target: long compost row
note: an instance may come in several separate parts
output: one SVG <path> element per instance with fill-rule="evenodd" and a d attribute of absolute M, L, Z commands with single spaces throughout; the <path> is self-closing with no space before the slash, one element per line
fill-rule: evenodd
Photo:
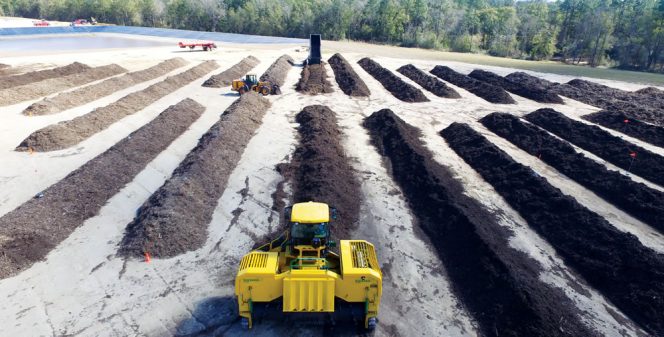
<path fill-rule="evenodd" d="M 216 61 L 206 61 L 179 74 L 167 78 L 140 91 L 132 93 L 111 104 L 94 110 L 82 116 L 45 127 L 34 132 L 18 145 L 17 151 L 52 151 L 64 149 L 75 145 L 105 129 L 114 123 L 147 107 L 159 99 L 205 75 L 218 67 Z"/>
<path fill-rule="evenodd" d="M 205 108 L 193 100 L 185 99 L 176 105 L 169 107 L 156 118 L 133 133 L 103 153 L 88 162 L 30 200 L 0 218 L 0 237 L 7 238 L 0 243 L 0 278 L 4 278 L 17 274 L 43 258 L 87 219 L 95 216 L 108 200 L 116 194 L 164 150 L 195 121 L 203 114 Z"/>
<path fill-rule="evenodd" d="M 77 62 L 72 63 L 72 64 L 45 70 L 28 72 L 23 74 L 3 77 L 0 83 L 0 89 L 5 89 L 20 86 L 53 78 L 62 77 L 79 73 L 91 69 L 88 65 Z"/>
<path fill-rule="evenodd" d="M 580 321 L 578 311 L 560 291 L 538 281 L 540 267 L 534 260 L 507 246 L 509 234 L 498 225 L 496 217 L 488 212 L 475 201 L 464 195 L 461 183 L 454 178 L 450 170 L 434 161 L 431 154 L 419 138 L 418 130 L 405 123 L 390 110 L 385 109 L 377 112 L 366 119 L 364 123 L 378 152 L 382 154 L 388 162 L 393 178 L 401 188 L 420 227 L 429 238 L 442 261 L 456 293 L 480 325 L 483 336 L 589 336 L 594 335 Z"/>
<path fill-rule="evenodd" d="M 251 92 L 243 95 L 230 106 L 219 119 L 200 139 L 197 145 L 176 168 L 172 175 L 140 208 L 135 218 L 127 227 L 126 232 L 121 244 L 121 254 L 127 256 L 143 256 L 146 252 L 156 257 L 171 257 L 202 247 L 207 237 L 207 227 L 211 220 L 218 201 L 226 187 L 230 175 L 237 164 L 249 141 L 258 127 L 262 124 L 263 117 L 270 106 L 270 102 L 255 93 Z"/>
<path fill-rule="evenodd" d="M 253 56 L 247 56 L 239 62 L 222 72 L 218 74 L 212 76 L 204 82 L 202 86 L 207 87 L 219 88 L 231 85 L 233 80 L 238 79 L 243 76 L 260 63 L 258 59 Z"/>
<path fill-rule="evenodd" d="M 125 89 L 137 84 L 151 80 L 164 75 L 187 64 L 187 62 L 181 58 L 173 58 L 146 69 L 125 74 L 121 76 L 108 79 L 95 84 L 80 88 L 76 90 L 59 94 L 56 96 L 44 99 L 31 105 L 23 111 L 23 114 L 32 116 L 37 115 L 55 114 L 93 101 L 100 98 L 107 96 L 117 91 Z"/>
<path fill-rule="evenodd" d="M 660 315 L 664 307 L 664 256 L 642 245 L 635 236 L 619 231 L 603 218 L 580 205 L 575 199 L 563 194 L 529 168 L 518 163 L 466 124 L 454 123 L 440 132 L 452 149 L 480 174 L 534 229 L 552 245 L 567 264 L 581 274 L 584 278 L 633 320 L 655 335 L 664 334 L 664 316 Z"/>
<path fill-rule="evenodd" d="M 46 96 L 58 92 L 86 84 L 126 72 L 127 70 L 115 64 L 103 66 L 82 70 L 81 72 L 62 77 L 51 78 L 23 85 L 0 90 L 0 106 L 6 106 Z"/>
<path fill-rule="evenodd" d="M 481 119 L 482 124 L 495 133 L 513 143 L 530 154 L 537 157 L 562 173 L 578 182 L 636 218 L 641 220 L 664 233 L 664 202 L 664 193 L 637 182 L 616 171 L 608 170 L 605 165 L 599 163 L 575 151 L 572 146 L 531 124 L 525 123 L 515 116 L 504 113 L 493 113 Z"/>

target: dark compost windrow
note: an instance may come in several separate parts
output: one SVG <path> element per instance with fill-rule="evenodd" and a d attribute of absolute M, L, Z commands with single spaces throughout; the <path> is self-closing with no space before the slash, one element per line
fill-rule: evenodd
<path fill-rule="evenodd" d="M 420 139 L 420 132 L 400 119 L 391 110 L 385 109 L 374 113 L 364 121 L 365 128 L 369 131 L 372 142 L 378 151 L 384 158 L 393 178 L 400 187 L 420 227 L 429 238 L 445 267 L 454 291 L 480 325 L 481 336 L 597 336 L 580 322 L 580 312 L 560 290 L 545 284 L 539 280 L 541 266 L 523 253 L 509 247 L 508 239 L 511 235 L 508 230 L 500 226 L 495 215 L 491 214 L 476 201 L 466 196 L 463 187 L 450 170 L 434 161 L 431 154 Z"/>
<path fill-rule="evenodd" d="M 434 75 L 444 80 L 462 88 L 487 101 L 496 104 L 516 104 L 516 101 L 503 89 L 494 85 L 481 81 L 475 79 L 465 75 L 461 74 L 446 66 L 437 65 L 430 72 Z"/>
<path fill-rule="evenodd" d="M 533 125 L 521 121 L 518 117 L 505 113 L 493 113 L 481 119 L 482 124 L 495 133 L 511 142 L 530 154 L 537 157 L 559 171 L 628 213 L 664 233 L 664 192 L 649 187 L 644 184 L 636 182 L 624 175 L 616 171 L 608 170 L 605 165 L 599 163 L 579 153 L 570 145 Z"/>
<path fill-rule="evenodd" d="M 541 127 L 551 132 L 575 145 L 592 153 L 623 169 L 660 185 L 664 187 L 664 157 L 658 155 L 613 135 L 596 126 L 573 120 L 552 109 L 541 109 L 524 116 L 528 121 Z"/>
<path fill-rule="evenodd" d="M 120 250 L 120 255 L 140 257 L 146 252 L 155 257 L 172 257 L 201 247 L 205 242 L 208 232 L 207 228 L 218 201 L 226 187 L 229 177 L 239 161 L 247 145 L 262 122 L 263 117 L 270 106 L 269 101 L 253 92 L 249 92 L 238 99 L 222 114 L 220 118 L 200 139 L 197 145 L 177 167 L 170 178 L 142 205 L 133 221 L 127 226 Z"/>
<path fill-rule="evenodd" d="M 369 58 L 364 58 L 358 61 L 358 63 L 362 68 L 378 81 L 380 82 L 385 89 L 389 91 L 392 95 L 400 100 L 407 102 L 428 102 L 429 100 L 422 92 L 422 91 L 407 83 L 387 69 L 383 68 L 380 64 Z"/>
<path fill-rule="evenodd" d="M 619 231 L 603 218 L 580 205 L 574 198 L 565 195 L 529 168 L 518 163 L 472 128 L 466 124 L 454 123 L 440 132 L 452 149 L 480 174 L 534 229 L 552 245 L 568 265 L 575 270 L 628 316 L 647 330 L 656 335 L 664 334 L 664 282 L 664 256 L 642 245 L 635 236 Z"/>
<path fill-rule="evenodd" d="M 206 108 L 191 99 L 186 99 L 167 109 L 154 119 L 98 156 L 94 158 L 33 198 L 0 218 L 0 236 L 10 238 L 0 243 L 0 278 L 11 276 L 27 268 L 44 257 L 87 219 L 96 215 L 102 207 L 152 161 L 201 116 Z"/>

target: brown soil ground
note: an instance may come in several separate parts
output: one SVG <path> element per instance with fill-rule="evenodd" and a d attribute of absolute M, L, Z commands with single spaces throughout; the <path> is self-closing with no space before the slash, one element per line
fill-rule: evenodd
<path fill-rule="evenodd" d="M 430 72 L 444 80 L 462 88 L 487 101 L 496 104 L 516 104 L 516 101 L 502 88 L 473 78 L 459 73 L 448 67 L 438 65 L 431 70 Z"/>
<path fill-rule="evenodd" d="M 48 79 L 28 84 L 5 89 L 0 91 L 0 106 L 6 106 L 34 99 L 72 88 L 109 77 L 114 76 L 127 71 L 128 70 L 114 64 L 87 69 L 75 74 L 69 75 L 64 77 Z"/>
<path fill-rule="evenodd" d="M 239 79 L 260 63 L 258 59 L 252 56 L 248 56 L 243 59 L 239 62 L 226 70 L 216 75 L 211 76 L 209 79 L 204 82 L 202 86 L 207 87 L 219 88 L 231 85 L 233 80 Z"/>
<path fill-rule="evenodd" d="M 613 129 L 622 133 L 660 147 L 664 147 L 664 127 L 648 124 L 618 112 L 601 111 L 596 113 L 585 115 L 582 118 L 605 127 Z"/>
<path fill-rule="evenodd" d="M 187 63 L 183 58 L 174 58 L 162 62 L 152 67 L 139 71 L 128 73 L 122 76 L 113 78 L 69 92 L 62 93 L 54 97 L 44 99 L 31 105 L 22 112 L 26 115 L 44 115 L 57 113 L 85 104 L 140 83 L 151 80 L 164 75 L 178 68 L 185 66 Z"/>
<path fill-rule="evenodd" d="M 259 81 L 266 81 L 273 85 L 276 85 L 280 87 L 284 84 L 288 71 L 293 67 L 294 61 L 291 56 L 287 55 L 281 55 L 261 76 Z"/>
<path fill-rule="evenodd" d="M 203 114 L 204 107 L 192 100 L 187 99 L 163 111 L 159 116 L 130 135 L 100 155 L 89 161 L 57 183 L 51 186 L 35 197 L 0 218 L 0 236 L 7 239 L 0 242 L 0 278 L 9 277 L 27 268 L 44 257 L 87 219 L 96 215 L 109 199 L 116 194 L 164 150 L 197 119 Z"/>
<path fill-rule="evenodd" d="M 263 117 L 270 106 L 269 101 L 255 93 L 251 92 L 243 95 L 230 106 L 219 119 L 200 139 L 198 144 L 179 165 L 170 177 L 140 208 L 135 219 L 128 225 L 118 254 L 129 257 L 142 257 L 146 251 L 152 256 L 161 258 L 172 257 L 199 248 L 205 243 L 208 233 L 207 229 L 219 199 L 224 191 L 229 177 L 239 161 L 247 145 L 262 122 Z"/>
<path fill-rule="evenodd" d="M 318 105 L 306 106 L 297 116 L 296 120 L 300 125 L 298 129 L 300 137 L 300 142 L 293 155 L 291 163 L 280 167 L 280 171 L 286 178 L 290 178 L 293 190 L 292 203 L 313 201 L 324 202 L 338 209 L 338 219 L 332 222 L 331 228 L 333 237 L 337 239 L 348 239 L 353 231 L 358 225 L 361 197 L 360 183 L 356 177 L 341 144 L 341 134 L 337 121 L 335 112 L 326 106 Z"/>
<path fill-rule="evenodd" d="M 457 92 L 435 77 L 428 75 L 418 68 L 411 64 L 400 67 L 397 71 L 417 83 L 424 88 L 437 96 L 447 98 L 461 98 L 458 92 Z"/>
<path fill-rule="evenodd" d="M 341 54 L 337 53 L 332 56 L 328 61 L 335 75 L 335 78 L 339 86 L 344 93 L 350 96 L 357 97 L 366 97 L 370 96 L 370 91 L 364 82 L 354 70 L 350 64 Z"/>
<path fill-rule="evenodd" d="M 23 85 L 48 79 L 76 74 L 91 69 L 91 67 L 81 63 L 75 62 L 66 66 L 50 69 L 30 72 L 18 75 L 4 77 L 0 83 L 0 90 Z"/>
<path fill-rule="evenodd" d="M 501 87 L 506 90 L 517 95 L 542 103 L 547 103 L 562 104 L 564 103 L 561 97 L 551 92 L 540 86 L 532 85 L 532 83 L 527 84 L 519 82 L 514 82 L 506 78 L 485 70 L 475 69 L 469 75 L 469 76 L 478 80 L 483 81 L 496 86 Z"/>
<path fill-rule="evenodd" d="M 387 108 L 373 114 L 365 120 L 364 125 L 369 131 L 373 143 L 379 153 L 383 156 L 392 176 L 403 192 L 420 228 L 428 237 L 442 261 L 456 293 L 480 325 L 481 336 L 594 336 L 579 319 L 581 313 L 560 290 L 545 284 L 539 280 L 541 268 L 538 263 L 523 253 L 508 246 L 511 233 L 498 224 L 497 216 L 490 213 L 474 200 L 466 196 L 462 184 L 454 178 L 454 173 L 432 159 L 432 155 L 420 138 L 420 131 L 407 124 Z"/>
<path fill-rule="evenodd" d="M 404 81 L 390 71 L 384 68 L 378 63 L 369 58 L 364 58 L 358 61 L 358 63 L 363 69 L 382 84 L 384 88 L 390 92 L 395 97 L 405 102 L 428 102 L 429 100 L 422 92 L 422 91 Z"/>
<path fill-rule="evenodd" d="M 642 245 L 635 236 L 618 230 L 599 215 L 582 206 L 573 198 L 564 194 L 530 169 L 515 161 L 483 136 L 466 124 L 454 123 L 440 133 L 451 147 L 491 185 L 528 223 L 536 231 L 552 245 L 568 266 L 575 270 L 625 314 L 655 336 L 664 336 L 664 277 L 664 256 Z M 585 335 L 571 332 L 572 336 Z"/>
<path fill-rule="evenodd" d="M 16 151 L 26 151 L 30 149 L 40 152 L 44 152 L 64 149 L 74 145 L 103 130 L 112 124 L 127 116 L 135 113 L 145 108 L 159 99 L 205 75 L 219 66 L 215 61 L 206 61 L 181 73 L 165 79 L 141 91 L 130 94 L 111 104 L 94 110 L 87 114 L 79 117 L 43 128 L 34 132 L 29 136 L 17 147 Z"/>
<path fill-rule="evenodd" d="M 296 86 L 296 90 L 303 93 L 314 95 L 324 93 L 329 93 L 333 92 L 332 86 L 328 80 L 328 77 L 323 63 L 319 64 L 308 64 L 303 67 L 300 79 Z"/>

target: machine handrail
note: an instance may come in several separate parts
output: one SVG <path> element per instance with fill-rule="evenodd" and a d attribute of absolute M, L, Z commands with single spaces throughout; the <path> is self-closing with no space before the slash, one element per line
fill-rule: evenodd
<path fill-rule="evenodd" d="M 301 268 L 301 262 L 299 265 L 298 262 L 305 261 L 323 261 L 325 265 L 320 268 L 325 270 L 329 269 L 329 267 L 328 262 L 326 258 L 308 257 L 300 257 L 293 259 L 290 263 L 290 269 L 299 269 L 300 266 Z"/>
<path fill-rule="evenodd" d="M 279 244 L 278 246 L 282 246 L 286 241 L 286 236 L 287 238 L 288 231 L 286 230 L 280 235 L 275 239 L 255 249 L 255 250 L 262 251 L 269 251 L 275 248 L 276 247 L 275 242 L 282 240 Z"/>

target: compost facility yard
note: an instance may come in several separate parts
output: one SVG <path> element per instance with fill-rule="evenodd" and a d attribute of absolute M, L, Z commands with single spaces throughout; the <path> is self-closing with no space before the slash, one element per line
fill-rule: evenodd
<path fill-rule="evenodd" d="M 347 49 L 323 50 L 324 65 L 302 68 L 307 51 L 299 45 L 224 45 L 212 52 L 183 52 L 174 46 L 36 53 L 1 57 L 0 82 L 0 323 L 1 336 L 230 336 L 243 334 L 236 310 L 234 279 L 241 256 L 282 228 L 281 209 L 289 203 L 314 199 L 336 205 L 341 215 L 332 232 L 338 238 L 366 239 L 376 245 L 384 277 L 383 299 L 375 336 L 664 336 L 664 147 L 664 92 L 643 85 L 612 81 L 579 82 L 570 77 L 454 62 L 395 58 Z M 363 330 L 327 322 L 318 324 L 286 319 L 256 321 L 252 336 L 364 335 Z M 240 98 L 230 90 L 230 81 L 249 72 L 280 84 L 281 94 L 264 97 L 251 93 Z"/>

